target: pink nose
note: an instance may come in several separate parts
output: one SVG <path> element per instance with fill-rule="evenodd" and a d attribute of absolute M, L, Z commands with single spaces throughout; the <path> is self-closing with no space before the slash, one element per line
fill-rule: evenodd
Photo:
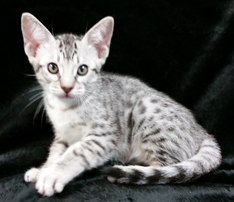
<path fill-rule="evenodd" d="M 66 94 L 67 94 L 74 88 L 70 87 L 72 88 L 67 87 L 69 88 L 65 87 L 61 87 Z"/>

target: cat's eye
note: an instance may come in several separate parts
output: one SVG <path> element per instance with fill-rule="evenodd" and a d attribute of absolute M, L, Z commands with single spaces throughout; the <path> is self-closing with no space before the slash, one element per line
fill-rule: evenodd
<path fill-rule="evenodd" d="M 80 66 L 79 67 L 77 73 L 78 75 L 83 76 L 87 74 L 88 70 L 88 66 L 84 64 Z"/>
<path fill-rule="evenodd" d="M 47 67 L 48 67 L 48 71 L 52 74 L 57 74 L 59 71 L 57 64 L 53 63 L 49 63 Z"/>

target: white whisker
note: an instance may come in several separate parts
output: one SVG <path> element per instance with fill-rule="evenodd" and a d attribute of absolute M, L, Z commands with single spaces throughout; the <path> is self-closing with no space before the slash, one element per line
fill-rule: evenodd
<path fill-rule="evenodd" d="M 40 92 L 34 95 L 30 98 L 29 97 L 29 101 L 30 101 L 39 96 L 42 96 L 43 94 L 44 93 Z"/>
<path fill-rule="evenodd" d="M 46 112 L 44 105 L 43 107 L 43 111 L 41 117 L 41 129 L 42 127 L 43 117 L 45 113 L 45 110 Z"/>
<path fill-rule="evenodd" d="M 38 100 L 42 98 L 43 97 L 42 92 L 41 94 L 37 94 L 37 96 L 34 95 L 32 100 L 31 98 L 30 101 L 26 106 L 25 106 L 21 112 L 22 113 L 30 106 Z"/>
<path fill-rule="evenodd" d="M 41 100 L 38 105 L 33 118 L 33 125 L 36 117 L 39 113 L 41 109 L 44 105 L 44 101 L 42 100 Z"/>

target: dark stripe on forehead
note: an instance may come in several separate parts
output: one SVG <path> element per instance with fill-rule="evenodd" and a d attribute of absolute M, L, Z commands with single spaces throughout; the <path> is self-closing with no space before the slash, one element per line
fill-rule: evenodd
<path fill-rule="evenodd" d="M 59 35 L 54 38 L 57 40 L 59 40 L 59 46 L 60 52 L 63 52 L 63 55 L 64 59 L 70 60 L 74 58 L 75 54 L 77 54 L 77 53 L 78 48 L 76 43 L 77 39 L 78 41 L 82 38 L 75 35 L 69 34 L 62 34 L 64 35 Z"/>

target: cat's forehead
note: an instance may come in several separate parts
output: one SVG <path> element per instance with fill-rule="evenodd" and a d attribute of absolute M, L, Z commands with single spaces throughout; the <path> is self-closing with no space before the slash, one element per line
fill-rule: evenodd
<path fill-rule="evenodd" d="M 83 36 L 79 36 L 71 34 L 61 34 L 63 35 L 59 35 L 55 36 L 56 44 L 57 47 L 56 47 L 58 51 L 62 54 L 64 58 L 69 60 L 74 58 L 78 51 L 78 45 L 81 40 L 82 40 Z"/>
<path fill-rule="evenodd" d="M 77 48 L 76 46 L 76 42 L 78 42 L 82 40 L 83 36 L 79 36 L 72 34 L 61 34 L 63 35 L 59 35 L 55 36 L 55 40 L 56 40 L 59 46 L 59 48 L 63 48 L 67 47 L 72 48 Z"/>

